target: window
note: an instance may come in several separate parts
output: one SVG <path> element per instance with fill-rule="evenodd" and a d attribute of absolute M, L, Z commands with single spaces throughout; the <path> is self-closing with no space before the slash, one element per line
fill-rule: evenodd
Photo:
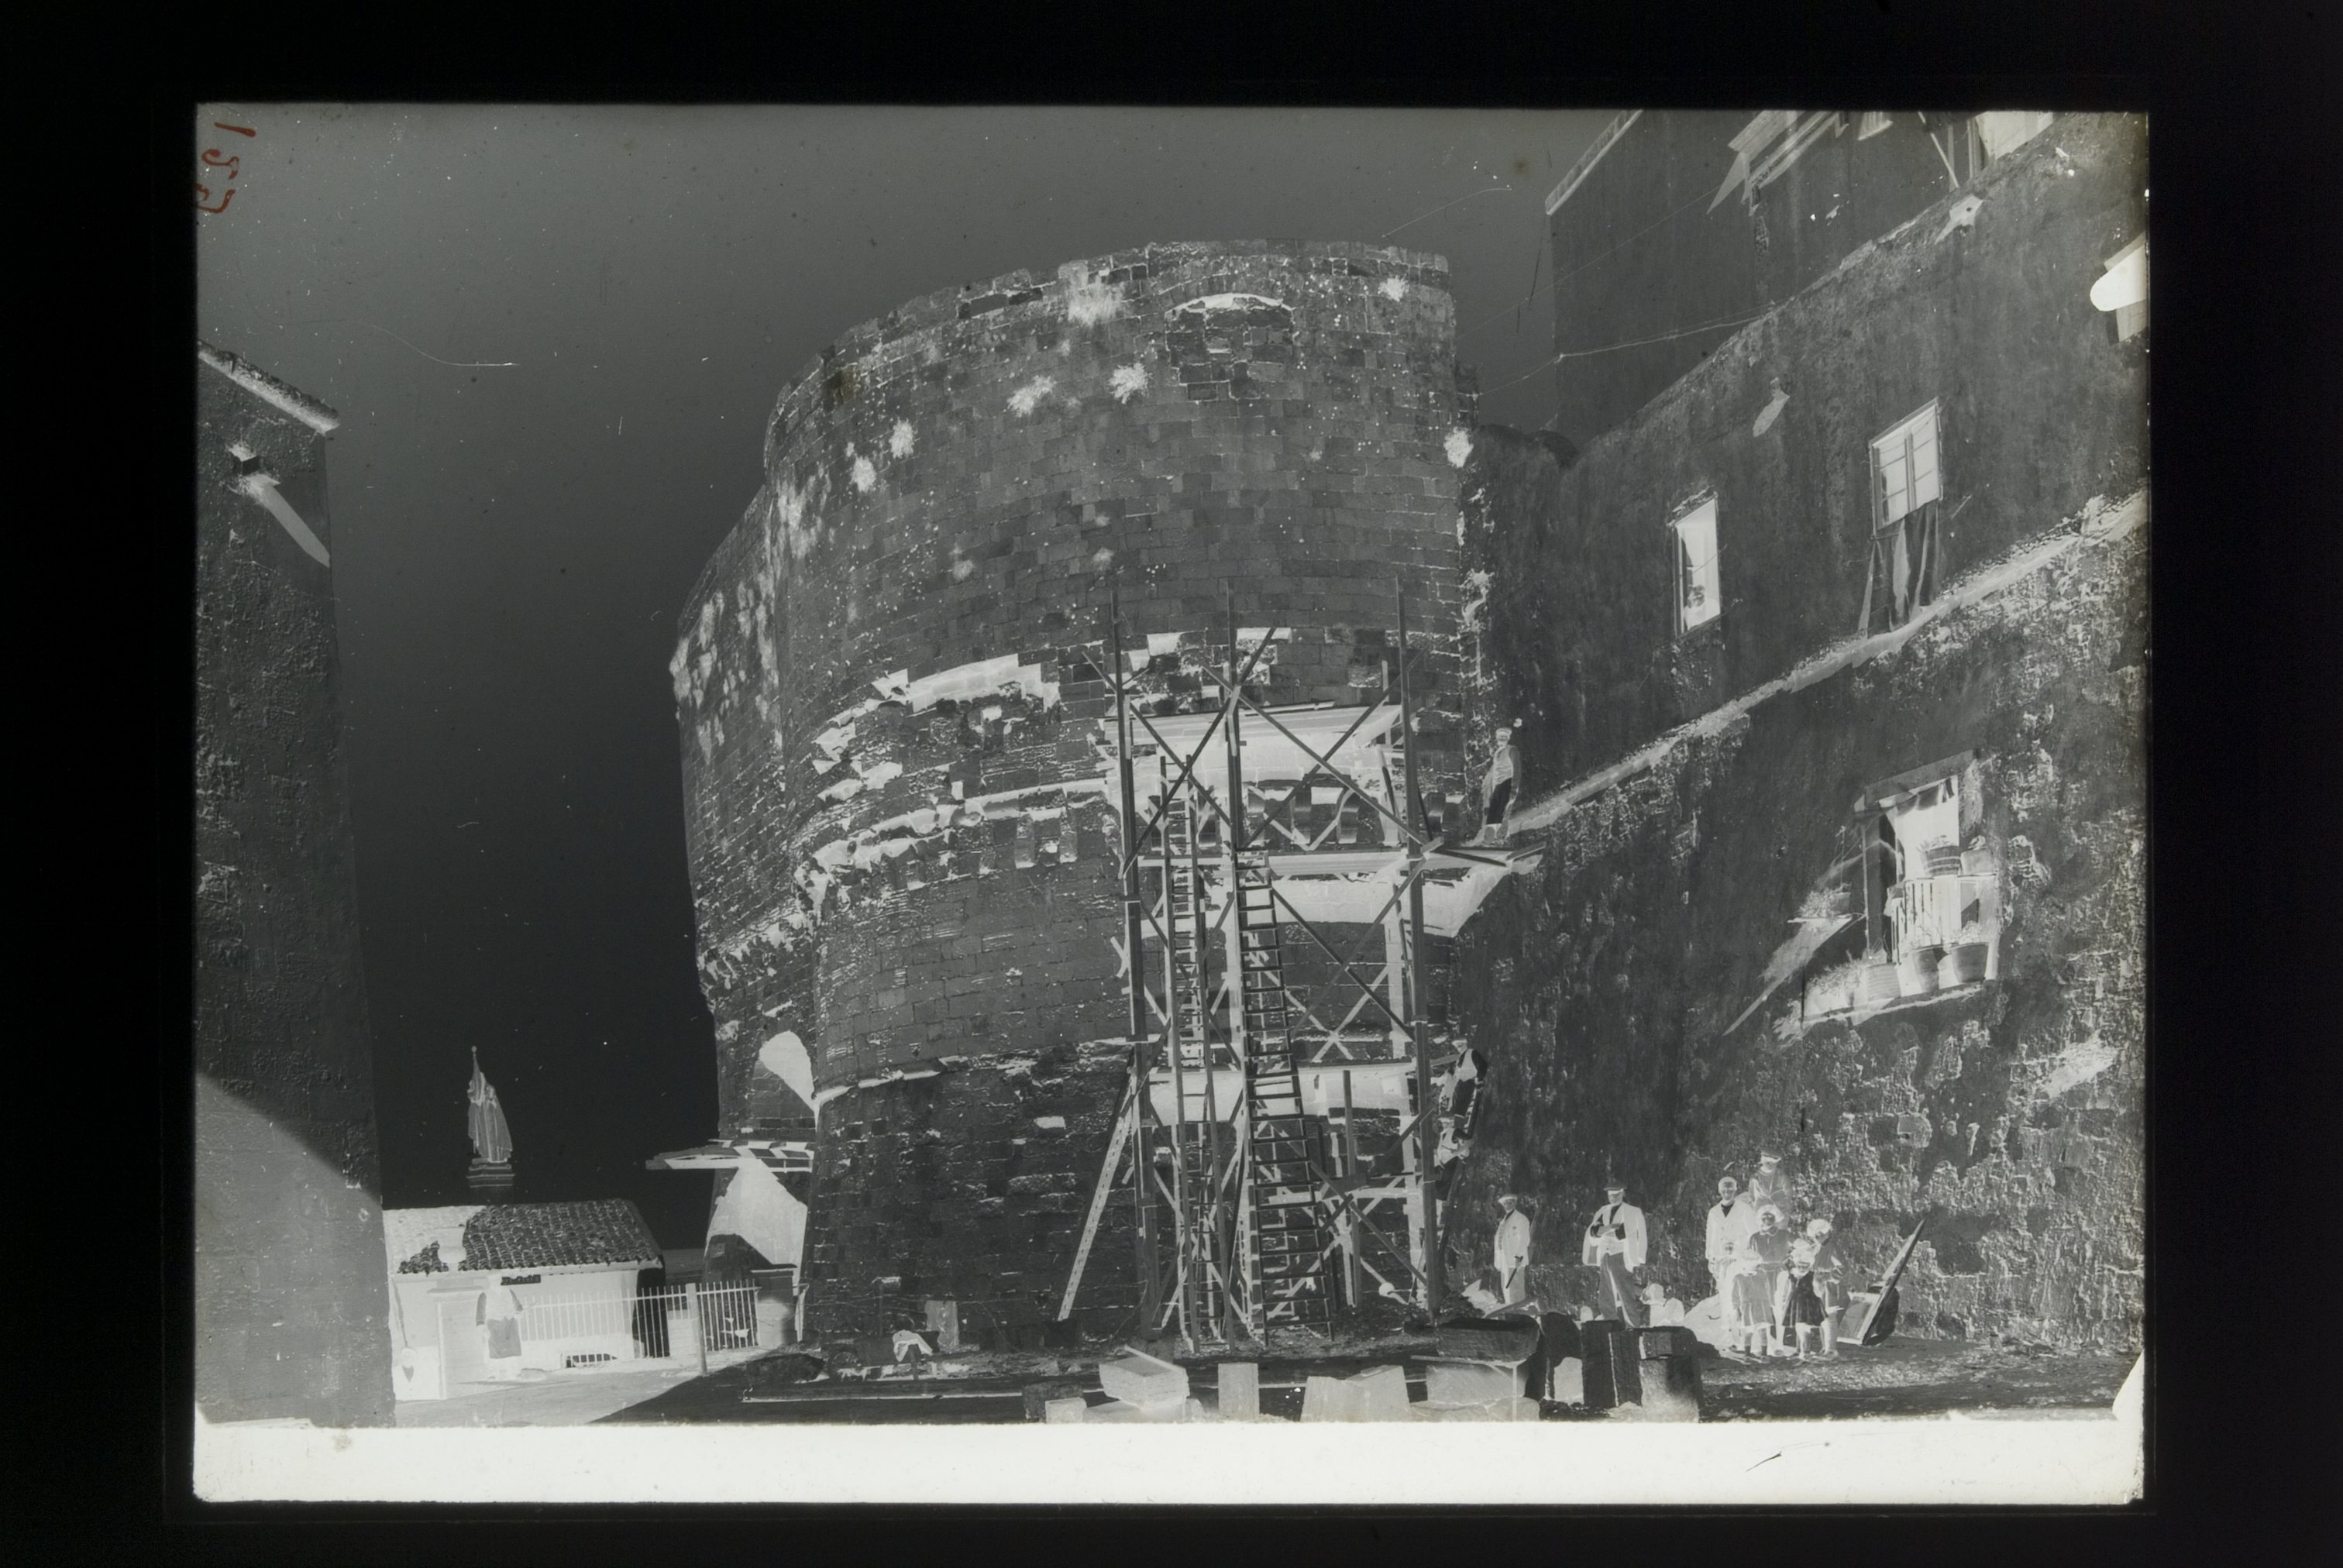
<path fill-rule="evenodd" d="M 1934 401 L 1873 442 L 1875 473 L 1878 478 L 1879 524 L 1884 527 L 1901 518 L 1921 506 L 1939 498 L 1937 406 Z"/>
<path fill-rule="evenodd" d="M 1996 978 L 2000 911 L 1999 855 L 1983 828 L 1975 755 L 1964 754 L 1874 785 L 1856 803 L 1854 822 L 1859 889 L 1848 887 L 1849 901 L 1835 907 L 1860 917 L 1818 950 L 1805 974 L 1803 1012 L 1807 1018 L 1876 1008 L 1916 997 L 1960 990 Z"/>
<path fill-rule="evenodd" d="M 1904 624 L 1916 608 L 1933 600 L 1942 572 L 1938 515 L 1942 487 L 1938 406 L 1934 400 L 1873 441 L 1871 453 L 1874 506 L 1874 534 L 1862 615 L 1862 630 L 1872 629 L 1875 588 L 1884 571 L 1887 590 L 1884 598 L 1891 627 Z"/>
<path fill-rule="evenodd" d="M 1997 933 L 1997 873 L 1982 835 L 1973 759 L 1966 754 L 1875 786 L 1857 809 L 1858 832 L 1863 843 L 1866 949 L 1874 956 L 1906 961 L 1917 954 L 1981 945 L 1990 950 Z"/>
<path fill-rule="evenodd" d="M 1686 632 L 1715 618 L 1722 607 L 1717 559 L 1715 499 L 1712 496 L 1702 499 L 1670 525 L 1674 558 L 1677 607 L 1677 632 Z"/>

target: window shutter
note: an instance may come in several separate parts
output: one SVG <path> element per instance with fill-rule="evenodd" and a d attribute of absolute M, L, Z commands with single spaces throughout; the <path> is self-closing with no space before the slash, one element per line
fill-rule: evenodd
<path fill-rule="evenodd" d="M 1878 955 L 1886 950 L 1885 846 L 1879 836 L 1883 814 L 1874 811 L 1858 816 L 1857 829 L 1863 850 L 1861 857 L 1866 955 Z"/>
<path fill-rule="evenodd" d="M 1911 503 L 1916 507 L 1938 499 L 1940 493 L 1937 451 L 1938 445 L 1936 413 L 1933 405 L 1923 423 L 1909 435 Z"/>

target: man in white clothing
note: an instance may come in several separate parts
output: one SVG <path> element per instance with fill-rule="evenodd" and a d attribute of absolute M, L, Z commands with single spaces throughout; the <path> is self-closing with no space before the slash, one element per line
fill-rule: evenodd
<path fill-rule="evenodd" d="M 1729 1176 L 1718 1180 L 1719 1201 L 1707 1213 L 1704 1251 L 1709 1267 L 1716 1282 L 1717 1300 L 1730 1342 L 1738 1343 L 1745 1327 L 1735 1310 L 1734 1282 L 1756 1227 L 1756 1205 L 1740 1197 L 1738 1181 Z"/>
<path fill-rule="evenodd" d="M 1611 1314 L 1633 1328 L 1644 1326 L 1644 1306 L 1631 1278 L 1632 1271 L 1643 1266 L 1646 1254 L 1645 1220 L 1642 1210 L 1626 1203 L 1624 1185 L 1614 1182 L 1606 1187 L 1606 1205 L 1594 1213 L 1583 1242 L 1582 1262 L 1600 1270 L 1604 1301 Z"/>
<path fill-rule="evenodd" d="M 1509 1307 L 1528 1300 L 1528 1271 L 1532 1238 L 1532 1222 L 1518 1194 L 1503 1194 L 1497 1201 L 1504 1214 L 1494 1233 L 1493 1261 L 1500 1280 L 1502 1302 Z"/>
<path fill-rule="evenodd" d="M 1495 735 L 1494 753 L 1484 786 L 1484 822 L 1475 841 L 1483 846 L 1503 842 L 1505 823 L 1521 762 L 1519 748 L 1513 739 L 1514 726 L 1501 728 Z"/>

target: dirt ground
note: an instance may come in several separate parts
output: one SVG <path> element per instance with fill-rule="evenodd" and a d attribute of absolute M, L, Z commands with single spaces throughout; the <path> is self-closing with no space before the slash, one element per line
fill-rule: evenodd
<path fill-rule="evenodd" d="M 1951 1342 L 1904 1340 L 1866 1351 L 1848 1349 L 1832 1360 L 1749 1362 L 1705 1358 L 1702 1362 L 1702 1420 L 1730 1421 L 1939 1415 L 1956 1411 L 1981 1415 L 2101 1412 L 2109 1408 L 2135 1358 L 2070 1356 Z M 1091 1404 L 1100 1403 L 1096 1350 L 1084 1354 L 975 1353 L 948 1358 L 934 1376 L 903 1372 L 877 1379 L 797 1381 L 783 1377 L 778 1357 L 713 1372 L 600 1418 L 612 1422 L 840 1422 L 999 1423 L 1027 1420 L 1022 1389 L 1039 1382 L 1078 1386 Z M 1393 1335 L 1340 1346 L 1272 1346 L 1258 1356 L 1263 1414 L 1298 1419 L 1304 1379 L 1312 1375 L 1342 1376 L 1383 1361 L 1408 1363 L 1411 1398 L 1424 1397 L 1421 1360 L 1433 1346 L 1421 1336 Z M 1210 1356 L 1184 1357 L 1194 1396 L 1209 1410 L 1216 1409 L 1216 1366 Z M 1609 1413 L 1556 1405 L 1547 1409 L 1549 1420 L 1614 1419 Z"/>
<path fill-rule="evenodd" d="M 2137 1357 L 2081 1356 L 1945 1341 L 1893 1340 L 1875 1349 L 1844 1349 L 1836 1358 L 1805 1362 L 1777 1360 L 1765 1362 L 1703 1360 L 1702 1418 L 1705 1421 L 1939 1414 L 1949 1411 L 2030 1412 L 2108 1409 Z"/>

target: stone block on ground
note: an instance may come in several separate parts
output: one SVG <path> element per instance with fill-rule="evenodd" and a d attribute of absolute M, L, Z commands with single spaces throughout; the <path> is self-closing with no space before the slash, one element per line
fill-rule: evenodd
<path fill-rule="evenodd" d="M 1641 1400 L 1640 1358 L 1635 1353 L 1635 1332 L 1614 1321 L 1596 1319 L 1582 1325 L 1584 1404 L 1591 1409 L 1609 1409 Z"/>
<path fill-rule="evenodd" d="M 1675 1354 L 1643 1360 L 1640 1369 L 1642 1404 L 1645 1420 L 1698 1421 L 1701 1381 L 1697 1352 L 1688 1351 Z"/>
<path fill-rule="evenodd" d="M 1358 1390 L 1359 1421 L 1403 1421 L 1408 1419 L 1408 1396 L 1404 1369 L 1395 1363 L 1367 1368 L 1344 1381 Z"/>
<path fill-rule="evenodd" d="M 1141 1423 L 1175 1423 L 1202 1420 L 1202 1402 L 1192 1399 L 1181 1399 L 1148 1404 L 1139 1404 L 1115 1399 L 1088 1408 L 1083 1419 L 1087 1422 Z"/>
<path fill-rule="evenodd" d="M 1058 1379 L 1037 1382 L 1025 1385 L 1022 1391 L 1024 1414 L 1027 1421 L 1042 1421 L 1047 1419 L 1046 1409 L 1051 1402 L 1068 1398 L 1081 1398 L 1086 1392 L 1085 1385 L 1080 1381 Z"/>
<path fill-rule="evenodd" d="M 1190 1392 L 1187 1371 L 1176 1363 L 1127 1346 L 1122 1355 L 1101 1362 L 1099 1370 L 1100 1385 L 1112 1399 L 1135 1405 L 1147 1406 L 1184 1400 Z"/>
<path fill-rule="evenodd" d="M 1078 1394 L 1071 1396 L 1049 1399 L 1044 1403 L 1042 1420 L 1045 1423 L 1069 1423 L 1084 1422 L 1089 1408 L 1085 1400 Z"/>
<path fill-rule="evenodd" d="M 1441 1355 L 1453 1358 L 1516 1363 L 1527 1360 L 1536 1350 L 1541 1330 L 1537 1320 L 1526 1318 L 1494 1318 L 1450 1321 L 1438 1325 L 1435 1335 Z"/>
<path fill-rule="evenodd" d="M 1541 1419 L 1540 1402 L 1535 1399 L 1520 1396 L 1508 1396 L 1483 1402 L 1461 1403 L 1434 1403 L 1429 1401 L 1410 1407 L 1413 1419 L 1440 1422 L 1506 1422 L 1536 1421 Z"/>
<path fill-rule="evenodd" d="M 1549 1399 L 1561 1403 L 1577 1405 L 1585 1403 L 1584 1362 L 1580 1357 L 1570 1357 L 1558 1361 L 1551 1375 Z"/>
<path fill-rule="evenodd" d="M 1251 1362 L 1221 1362 L 1217 1370 L 1217 1402 L 1219 1412 L 1223 1419 L 1246 1420 L 1258 1418 L 1260 1413 L 1258 1363 Z"/>
<path fill-rule="evenodd" d="M 1523 1392 L 1520 1368 L 1499 1363 L 1440 1358 L 1425 1362 L 1427 1402 L 1438 1405 L 1478 1405 L 1496 1399 L 1515 1397 Z"/>
<path fill-rule="evenodd" d="M 1310 1376 L 1305 1380 L 1303 1402 L 1301 1419 L 1303 1422 L 1352 1422 L 1364 1420 L 1363 1392 L 1358 1385 L 1343 1379 L 1323 1376 Z"/>

